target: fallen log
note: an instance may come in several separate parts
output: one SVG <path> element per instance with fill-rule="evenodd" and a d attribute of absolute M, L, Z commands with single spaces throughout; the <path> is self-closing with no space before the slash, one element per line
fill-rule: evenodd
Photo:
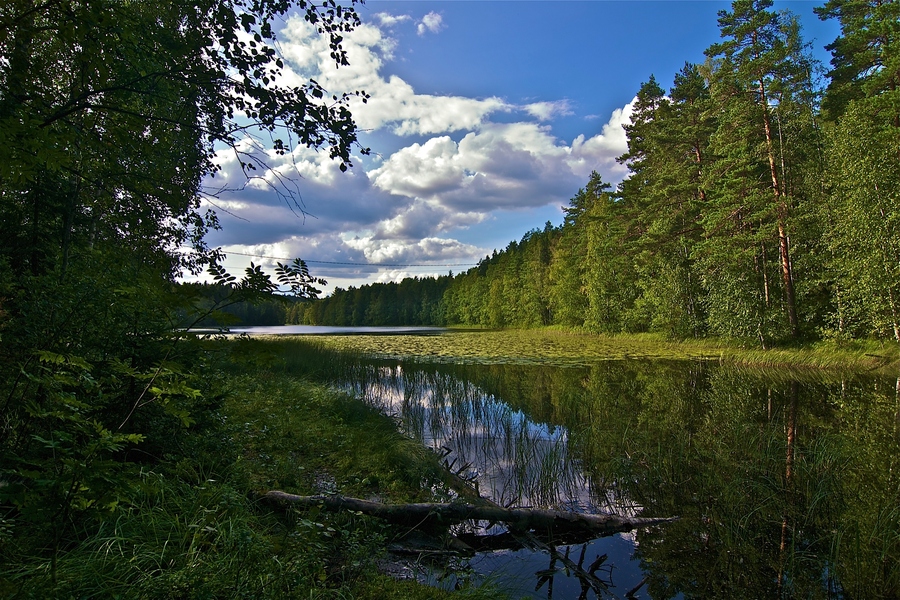
<path fill-rule="evenodd" d="M 676 518 L 644 518 L 605 514 L 588 514 L 542 509 L 504 508 L 497 505 L 478 505 L 467 503 L 415 503 L 390 505 L 372 501 L 335 495 L 298 496 L 280 491 L 269 491 L 263 496 L 264 500 L 275 505 L 308 508 L 319 507 L 331 511 L 355 511 L 395 523 L 416 526 L 427 524 L 449 525 L 471 520 L 507 523 L 513 530 L 587 531 L 598 536 L 630 531 L 637 528 L 672 522 Z"/>

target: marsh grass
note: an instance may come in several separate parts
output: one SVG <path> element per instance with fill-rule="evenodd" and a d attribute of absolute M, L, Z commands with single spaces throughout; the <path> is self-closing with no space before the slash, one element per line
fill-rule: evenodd
<path fill-rule="evenodd" d="M 239 465 L 253 487 L 262 491 L 273 489 L 289 490 L 295 493 L 318 493 L 325 475 L 345 494 L 365 496 L 377 494 L 387 499 L 410 501 L 422 498 L 440 478 L 438 465 L 421 445 L 398 431 L 394 421 L 348 394 L 281 374 L 273 373 L 263 380 L 258 376 L 246 376 L 237 382 L 240 398 L 230 405 L 228 417 L 236 436 L 243 440 L 246 450 Z"/>
<path fill-rule="evenodd" d="M 565 366 L 586 366 L 602 360 L 645 359 L 674 360 L 712 360 L 728 364 L 768 368 L 777 367 L 797 370 L 820 369 L 839 371 L 864 371 L 895 372 L 900 366 L 900 345 L 873 341 L 850 341 L 828 340 L 795 347 L 779 347 L 765 350 L 735 341 L 709 339 L 673 341 L 654 334 L 600 335 L 554 329 L 532 329 L 528 330 L 452 330 L 440 335 L 420 336 L 322 336 L 317 342 L 331 348 L 388 358 L 416 357 L 441 362 L 497 364 L 551 364 Z"/>
<path fill-rule="evenodd" d="M 571 504 L 574 498 L 582 499 L 586 485 L 582 475 L 569 458 L 565 430 L 533 422 L 524 412 L 515 409 L 467 379 L 465 368 L 450 364 L 434 364 L 430 358 L 374 359 L 351 351 L 352 361 L 326 341 L 270 338 L 259 343 L 287 359 L 278 366 L 288 371 L 300 371 L 342 388 L 383 413 L 392 416 L 406 435 L 443 458 L 447 470 L 478 483 L 482 493 L 500 504 L 522 506 L 558 506 Z"/>

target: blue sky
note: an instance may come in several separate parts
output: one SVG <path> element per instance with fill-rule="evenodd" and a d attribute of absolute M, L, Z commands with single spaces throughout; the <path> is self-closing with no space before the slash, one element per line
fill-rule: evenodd
<path fill-rule="evenodd" d="M 236 273 L 251 261 L 271 266 L 276 258 L 299 256 L 309 262 L 313 273 L 328 279 L 330 288 L 459 271 L 546 221 L 561 223 L 561 209 L 595 170 L 613 184 L 626 174 L 615 158 L 626 150 L 623 130 L 634 95 L 652 73 L 665 89 L 686 61 L 703 62 L 703 51 L 718 40 L 717 11 L 730 8 L 730 2 L 669 0 L 649 1 L 394 1 L 370 0 L 358 9 L 364 25 L 345 39 L 351 65 L 334 70 L 324 45 L 300 18 L 287 18 L 282 25 L 278 47 L 288 67 L 284 83 L 300 83 L 312 76 L 334 94 L 361 89 L 371 94 L 370 102 L 351 106 L 371 156 L 357 156 L 352 171 L 342 174 L 325 154 L 298 148 L 290 157 L 267 157 L 272 170 L 240 191 L 221 195 L 217 201 L 223 229 L 208 238 L 229 253 L 225 265 Z M 829 57 L 823 47 L 839 34 L 836 23 L 819 21 L 812 12 L 818 1 L 775 2 L 775 7 L 798 14 L 814 55 L 826 64 Z M 217 185 L 238 186 L 241 177 L 233 156 L 223 152 Z M 308 216 L 300 215 L 271 184 L 280 180 L 298 195 Z M 265 153 L 265 139 L 245 143 L 257 153 Z"/>

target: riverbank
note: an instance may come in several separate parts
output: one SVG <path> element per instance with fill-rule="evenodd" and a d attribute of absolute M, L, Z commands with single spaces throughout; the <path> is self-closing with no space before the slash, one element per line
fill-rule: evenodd
<path fill-rule="evenodd" d="M 207 400 L 208 405 L 183 441 L 173 441 L 167 455 L 128 463 L 128 495 L 111 504 L 105 518 L 80 523 L 80 537 L 51 558 L 9 527 L 0 527 L 0 541 L 7 543 L 0 578 L 0 597 L 243 598 L 312 598 L 370 599 L 497 598 L 496 590 L 469 588 L 451 592 L 416 583 L 415 573 L 394 563 L 384 549 L 402 533 L 373 518 L 350 512 L 330 514 L 313 510 L 278 512 L 259 501 L 262 494 L 274 488 L 300 494 L 337 493 L 392 502 L 445 501 L 451 497 L 443 483 L 445 473 L 436 455 L 398 431 L 395 421 L 351 396 L 310 380 L 310 367 L 337 359 L 333 353 L 315 353 L 316 344 L 294 343 L 280 347 L 254 342 L 222 341 L 210 347 L 221 358 L 207 375 L 224 394 Z M 290 360 L 298 352 L 304 360 Z"/>
<path fill-rule="evenodd" d="M 440 335 L 424 336 L 383 335 L 379 336 L 322 336 L 318 338 L 330 348 L 365 353 L 385 357 L 419 357 L 431 360 L 485 363 L 510 363 L 527 364 L 531 362 L 564 365 L 587 365 L 603 360 L 640 359 L 673 360 L 712 360 L 740 366 L 767 368 L 774 367 L 803 370 L 813 369 L 843 372 L 880 372 L 894 375 L 900 368 L 900 345 L 888 342 L 864 341 L 821 341 L 793 347 L 779 347 L 767 349 L 743 345 L 734 341 L 713 339 L 669 340 L 654 334 L 601 335 L 551 328 L 517 330 L 450 330 Z"/>
<path fill-rule="evenodd" d="M 198 421 L 164 445 L 138 444 L 123 462 L 117 483 L 127 494 L 112 498 L 105 518 L 75 523 L 78 536 L 61 548 L 55 560 L 11 520 L 0 519 L 0 541 L 6 542 L 0 597 L 128 597 L 384 598 L 498 597 L 495 591 L 480 589 L 447 592 L 382 575 L 379 566 L 397 532 L 372 519 L 355 514 L 330 515 L 313 511 L 279 514 L 259 505 L 259 496 L 273 488 L 304 495 L 331 492 L 395 503 L 446 500 L 449 496 L 438 457 L 398 431 L 396 422 L 355 398 L 318 383 L 358 360 L 361 352 L 390 356 L 412 356 L 445 362 L 577 364 L 632 358 L 716 360 L 732 364 L 777 365 L 819 374 L 881 370 L 896 374 L 898 350 L 891 345 L 822 343 L 812 347 L 763 351 L 709 341 L 671 342 L 648 336 L 599 336 L 550 329 L 515 331 L 454 331 L 432 336 L 341 336 L 306 339 L 285 336 L 268 342 L 231 340 L 213 343 L 210 352 L 223 357 L 204 376 L 216 392 L 205 398 L 202 411 L 184 418 Z"/>

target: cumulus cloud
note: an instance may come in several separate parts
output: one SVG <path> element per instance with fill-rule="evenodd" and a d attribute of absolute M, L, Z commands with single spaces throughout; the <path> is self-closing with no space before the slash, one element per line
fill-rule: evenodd
<path fill-rule="evenodd" d="M 245 150 L 252 146 L 253 151 L 239 157 L 230 149 L 219 152 L 216 158 L 222 169 L 216 177 L 206 182 L 206 191 L 214 196 L 208 201 L 215 207 L 220 208 L 223 230 L 214 234 L 218 244 L 246 243 L 262 232 L 271 231 L 273 235 L 313 235 L 342 232 L 368 226 L 401 211 L 408 202 L 374 188 L 364 168 L 354 168 L 343 174 L 336 161 L 331 160 L 325 152 L 318 152 L 302 147 L 281 156 L 243 142 L 239 146 Z M 248 155 L 266 165 L 253 172 L 253 179 L 247 180 L 239 165 L 240 161 L 251 160 Z"/>
<path fill-rule="evenodd" d="M 417 26 L 417 32 L 420 37 L 428 33 L 437 33 L 443 29 L 444 29 L 443 18 L 441 14 L 432 11 L 423 17 Z"/>
<path fill-rule="evenodd" d="M 415 135 L 418 139 L 385 156 L 383 161 L 370 166 L 355 156 L 356 167 L 343 174 L 326 153 L 300 147 L 282 156 L 272 151 L 264 138 L 248 138 L 217 156 L 221 170 L 206 188 L 219 191 L 208 201 L 219 210 L 223 229 L 210 235 L 210 243 L 241 253 L 286 258 L 298 255 L 309 261 L 324 261 L 314 270 L 339 282 L 375 276 L 393 278 L 412 271 L 399 267 L 390 273 L 362 263 L 419 264 L 476 262 L 487 250 L 455 239 L 461 230 L 495 218 L 499 211 L 563 205 L 595 170 L 611 183 L 621 180 L 626 170 L 614 160 L 628 148 L 622 125 L 629 122 L 632 104 L 616 110 L 596 135 L 580 135 L 570 142 L 556 137 L 548 121 L 573 112 L 567 100 L 537 102 L 516 106 L 500 98 L 422 95 L 401 78 L 382 74 L 398 42 L 384 32 L 411 19 L 378 12 L 372 24 L 363 24 L 344 38 L 351 66 L 335 69 L 328 46 L 303 19 L 290 18 L 281 34 L 279 47 L 287 66 L 283 83 L 300 85 L 312 77 L 332 93 L 363 89 L 372 95 L 368 103 L 350 107 L 361 129 L 387 129 L 400 136 Z M 249 182 L 240 164 L 249 160 L 260 165 Z M 495 123 L 490 116 L 500 113 L 522 117 L 518 122 Z M 440 16 L 435 13 L 428 32 L 441 28 Z"/>
<path fill-rule="evenodd" d="M 291 17 L 280 35 L 280 47 L 287 64 L 285 84 L 300 85 L 312 76 L 326 89 L 333 93 L 363 90 L 372 96 L 367 102 L 355 101 L 350 105 L 356 122 L 363 129 L 373 130 L 389 127 L 398 135 L 427 135 L 473 129 L 482 125 L 492 113 L 513 111 L 514 107 L 498 97 L 478 99 L 459 96 L 441 96 L 417 93 L 406 81 L 396 76 L 383 77 L 380 72 L 386 60 L 390 60 L 397 43 L 373 24 L 364 24 L 345 35 L 343 45 L 347 52 L 350 65 L 339 68 L 335 66 L 327 43 L 310 24 L 298 17 Z"/>
<path fill-rule="evenodd" d="M 399 149 L 376 168 L 357 168 L 342 174 L 326 154 L 303 149 L 283 157 L 264 155 L 271 165 L 254 184 L 214 199 L 227 212 L 220 215 L 224 228 L 212 236 L 211 241 L 240 251 L 270 256 L 299 256 L 312 260 L 376 263 L 475 262 L 486 250 L 453 238 L 454 232 L 492 218 L 497 212 L 564 204 L 595 170 L 612 183 L 621 179 L 626 170 L 614 160 L 627 148 L 622 124 L 629 122 L 630 105 L 615 111 L 597 136 L 579 136 L 567 144 L 555 137 L 549 127 L 533 123 L 486 124 L 481 130 L 469 132 L 457 142 L 448 136 L 439 136 Z M 290 203 L 293 198 L 272 193 L 278 182 L 290 180 L 290 168 L 299 174 L 294 179 L 302 208 L 312 214 L 304 216 Z M 223 177 L 240 181 L 237 159 L 222 155 Z M 329 266 L 331 270 L 363 277 L 374 268 Z"/>
<path fill-rule="evenodd" d="M 456 240 L 434 237 L 425 238 L 411 243 L 404 243 L 393 240 L 379 239 L 368 237 L 356 237 L 345 241 L 348 246 L 363 253 L 373 263 L 393 265 L 416 265 L 431 262 L 452 263 L 464 261 L 471 261 L 473 256 L 480 256 L 485 251 L 475 246 L 462 243 Z"/>
<path fill-rule="evenodd" d="M 582 134 L 568 145 L 555 138 L 547 127 L 532 123 L 490 124 L 478 131 L 468 133 L 457 143 L 448 136 L 437 137 L 405 147 L 392 155 L 379 167 L 370 171 L 369 176 L 374 186 L 390 194 L 428 201 L 450 212 L 486 212 L 500 208 L 516 208 L 535 207 L 566 200 L 585 181 L 590 172 L 596 170 L 612 181 L 619 181 L 625 169 L 614 160 L 626 150 L 626 138 L 620 124 L 627 122 L 630 111 L 626 108 L 615 112 L 600 134 L 586 139 Z"/>

